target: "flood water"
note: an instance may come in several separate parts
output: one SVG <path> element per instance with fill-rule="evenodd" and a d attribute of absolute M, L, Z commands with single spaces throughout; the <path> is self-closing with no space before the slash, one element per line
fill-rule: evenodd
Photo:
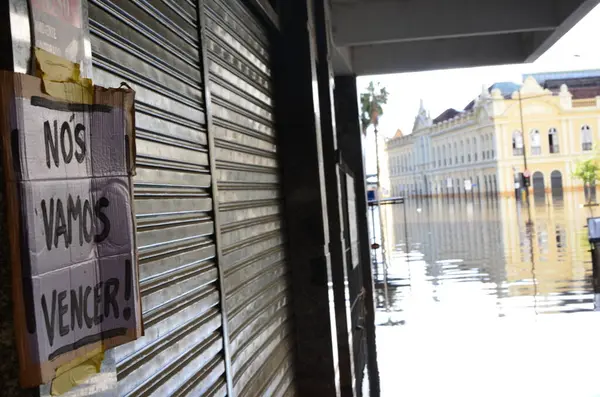
<path fill-rule="evenodd" d="M 486 199 L 478 198 L 411 200 L 405 205 L 392 205 L 383 207 L 387 271 L 380 265 L 376 270 L 378 360 L 383 396 L 600 396 L 600 366 L 595 364 L 600 356 L 600 312 L 597 311 L 592 286 L 592 268 L 585 220 L 591 215 L 600 215 L 600 208 L 584 207 L 583 193 L 565 193 L 560 201 L 551 197 L 532 199 L 530 207 L 511 198 Z"/>

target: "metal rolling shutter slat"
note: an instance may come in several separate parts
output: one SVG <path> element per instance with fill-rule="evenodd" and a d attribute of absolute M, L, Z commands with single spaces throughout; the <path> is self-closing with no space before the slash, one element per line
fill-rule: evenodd
<path fill-rule="evenodd" d="M 271 388 L 265 390 L 259 395 L 266 396 L 281 397 L 290 390 L 293 390 L 292 386 L 293 384 L 292 380 L 293 378 L 293 366 L 289 366 L 285 367 L 282 365 L 283 372 L 281 373 L 280 378 L 277 383 L 273 383 Z M 293 392 L 287 395 L 293 395 Z"/>
<path fill-rule="evenodd" d="M 239 1 L 206 0 L 206 41 L 211 99 L 219 200 L 219 215 L 221 234 L 222 267 L 224 272 L 225 306 L 228 320 L 234 393 L 238 396 L 282 395 L 289 390 L 293 377 L 293 346 L 290 303 L 291 288 L 284 250 L 284 237 L 282 227 L 281 201 L 271 86 L 268 33 L 264 25 Z"/>
<path fill-rule="evenodd" d="M 269 390 L 278 386 L 285 376 L 290 376 L 288 369 L 292 368 L 289 356 L 294 345 L 293 335 L 287 335 L 285 340 L 277 345 L 271 356 L 274 363 L 273 365 L 264 365 L 255 377 L 252 378 L 248 386 L 240 395 L 240 397 L 263 396 L 272 396 L 273 392 Z"/>
<path fill-rule="evenodd" d="M 120 395 L 225 395 L 222 325 L 218 272 L 215 262 L 214 223 L 212 218 L 211 179 L 208 155 L 198 35 L 197 12 L 193 2 L 136 0 L 126 1 L 89 0 L 89 12 L 95 83 L 107 86 L 118 86 L 124 81 L 136 90 L 136 115 L 138 172 L 134 184 L 143 313 L 146 330 L 143 338 L 115 349 Z"/>
<path fill-rule="evenodd" d="M 296 393 L 292 382 L 290 382 L 290 383 L 287 387 L 287 389 L 284 389 L 283 394 L 281 394 L 281 396 L 286 397 L 292 397 L 296 395 Z"/>

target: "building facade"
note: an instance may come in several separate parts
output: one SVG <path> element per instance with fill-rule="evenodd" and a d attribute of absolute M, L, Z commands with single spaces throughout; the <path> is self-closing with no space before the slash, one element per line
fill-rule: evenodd
<path fill-rule="evenodd" d="M 422 105 L 416 117 L 412 135 L 391 138 L 386 144 L 389 173 L 389 184 L 392 195 L 446 196 L 486 194 L 514 195 L 521 186 L 522 174 L 530 175 L 532 192 L 539 195 L 582 189 L 582 183 L 572 176 L 577 162 L 594 156 L 596 145 L 600 139 L 600 99 L 588 86 L 583 91 L 581 79 L 577 79 L 577 87 L 570 89 L 566 78 L 557 90 L 545 89 L 532 77 L 527 77 L 521 87 L 511 83 L 498 83 L 489 88 L 484 88 L 479 96 L 462 111 L 449 109 L 433 120 Z M 593 96 L 584 92 L 593 92 Z"/>

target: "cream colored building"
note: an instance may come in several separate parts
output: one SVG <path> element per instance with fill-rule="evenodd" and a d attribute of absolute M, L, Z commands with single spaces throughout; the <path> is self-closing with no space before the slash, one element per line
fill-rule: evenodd
<path fill-rule="evenodd" d="M 482 93 L 462 111 L 449 109 L 435 119 L 431 118 L 422 103 L 411 134 L 403 136 L 399 134 L 386 142 L 390 196 L 409 195 L 453 195 L 490 194 L 515 195 L 516 182 L 521 181 L 519 173 L 529 171 L 532 183 L 531 190 L 537 194 L 582 189 L 582 183 L 571 176 L 577 161 L 592 157 L 595 153 L 594 148 L 600 141 L 600 98 L 593 89 L 578 87 L 575 97 L 566 83 L 553 91 L 544 88 L 530 75 L 521 86 L 510 83 L 501 83 L 482 89 Z"/>

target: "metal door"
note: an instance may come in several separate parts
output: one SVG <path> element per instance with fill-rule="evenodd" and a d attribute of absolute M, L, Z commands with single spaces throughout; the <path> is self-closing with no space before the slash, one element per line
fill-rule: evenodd
<path fill-rule="evenodd" d="M 356 198 L 356 189 L 354 177 L 349 169 L 343 164 L 339 164 L 338 169 L 341 190 L 341 195 L 340 199 L 343 225 L 343 246 L 345 250 L 346 262 L 348 269 L 348 285 L 350 296 L 352 342 L 353 341 L 352 351 L 354 362 L 356 389 L 359 393 L 362 389 L 364 370 L 367 363 L 366 316 L 365 291 L 360 260 L 358 233 Z"/>
<path fill-rule="evenodd" d="M 145 337 L 115 349 L 120 395 L 201 395 L 222 396 L 226 394 L 225 361 L 218 270 L 215 259 L 215 241 L 208 146 L 202 76 L 198 16 L 195 2 L 168 0 L 159 1 L 141 0 L 132 1 L 88 0 L 95 83 L 106 86 L 119 86 L 123 81 L 136 90 L 137 172 L 134 189 L 143 315 Z"/>
<path fill-rule="evenodd" d="M 285 239 L 282 224 L 280 175 L 273 110 L 270 50 L 270 35 L 264 22 L 256 17 L 240 0 L 205 0 L 204 30 L 211 101 L 210 131 L 214 134 L 216 169 L 215 177 L 218 190 L 222 259 L 224 277 L 225 305 L 228 321 L 234 394 L 238 396 L 278 396 L 292 392 L 293 364 L 292 353 L 293 341 L 290 307 L 291 288 L 284 250 Z"/>

